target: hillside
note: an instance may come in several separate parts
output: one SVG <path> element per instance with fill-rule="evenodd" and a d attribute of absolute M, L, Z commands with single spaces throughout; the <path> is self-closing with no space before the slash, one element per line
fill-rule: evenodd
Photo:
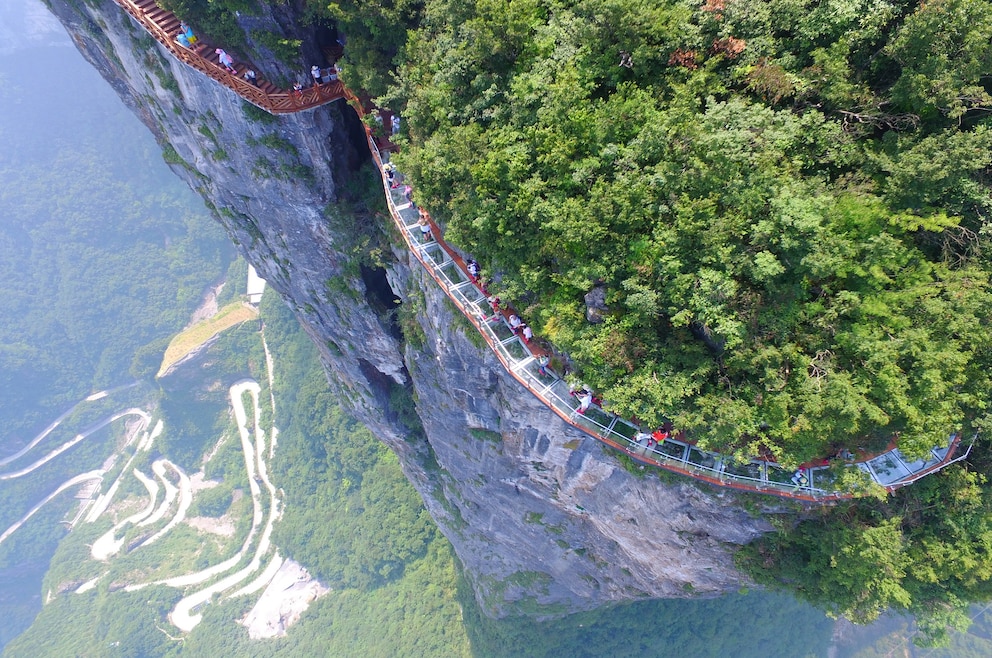
<path fill-rule="evenodd" d="M 654 427 L 670 420 L 709 448 L 747 459 L 763 454 L 789 466 L 841 452 L 875 451 L 895 439 L 905 454 L 922 454 L 951 432 L 980 433 L 990 430 L 992 288 L 989 284 L 992 139 L 992 4 L 981 0 L 923 2 L 782 0 L 448 2 L 427 0 L 376 13 L 344 2 L 338 15 L 352 39 L 347 55 L 404 120 L 400 168 L 410 173 L 421 202 L 444 227 L 445 237 L 478 258 L 492 290 L 522 309 L 537 333 L 548 337 L 614 411 Z M 781 586 L 857 620 L 871 620 L 889 606 L 918 612 L 925 643 L 944 640 L 946 626 L 966 627 L 965 602 L 989 598 L 990 497 L 985 436 L 969 464 L 920 483 L 886 501 L 842 505 L 744 549 L 738 562 L 761 582 Z M 374 39 L 386 24 L 412 27 L 403 40 Z"/>

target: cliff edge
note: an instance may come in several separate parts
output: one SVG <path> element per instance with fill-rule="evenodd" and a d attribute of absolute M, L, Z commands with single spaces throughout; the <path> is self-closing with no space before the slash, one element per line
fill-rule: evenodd
<path fill-rule="evenodd" d="M 397 453 L 406 472 L 459 557 L 483 607 L 492 614 L 557 614 L 635 598 L 715 595 L 738 589 L 744 578 L 733 568 L 733 549 L 771 528 L 741 509 L 734 494 L 705 490 L 690 481 L 625 467 L 598 442 L 561 421 L 504 371 L 494 355 L 468 334 L 472 329 L 391 232 L 381 209 L 381 187 L 370 160 L 360 122 L 343 100 L 298 114 L 271 117 L 245 103 L 232 92 L 174 59 L 111 0 L 48 0 L 80 50 L 157 137 L 173 170 L 199 192 L 245 256 L 293 309 L 319 349 L 325 367 L 342 403 Z M 303 41 L 304 56 L 318 62 L 317 29 L 302 27 L 289 3 L 240 19 L 245 30 L 264 29 Z M 276 63 L 257 63 L 269 79 L 291 79 L 297 74 Z"/>

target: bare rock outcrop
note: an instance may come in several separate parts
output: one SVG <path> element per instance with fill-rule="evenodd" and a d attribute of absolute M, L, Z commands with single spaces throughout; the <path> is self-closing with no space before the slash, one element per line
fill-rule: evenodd
<path fill-rule="evenodd" d="M 258 601 L 240 622 L 246 628 L 251 639 L 266 639 L 285 636 L 289 627 L 297 621 L 313 601 L 329 592 L 329 589 L 313 578 L 305 568 L 291 560 L 285 560 L 265 589 Z"/>

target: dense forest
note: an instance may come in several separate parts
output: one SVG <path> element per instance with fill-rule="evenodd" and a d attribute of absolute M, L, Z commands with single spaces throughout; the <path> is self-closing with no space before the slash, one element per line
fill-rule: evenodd
<path fill-rule="evenodd" d="M 403 107 L 409 138 L 397 162 L 412 173 L 421 199 L 444 224 L 447 238 L 476 254 L 496 281 L 493 286 L 573 359 L 585 382 L 599 391 L 612 410 L 654 426 L 669 418 L 708 447 L 747 458 L 767 453 L 786 465 L 884 443 L 896 434 L 905 453 L 920 455 L 955 431 L 971 434 L 988 423 L 992 337 L 984 327 L 992 312 L 987 216 L 992 206 L 987 177 L 992 151 L 989 126 L 992 6 L 979 0 L 948 0 L 929 3 L 784 0 L 685 2 L 583 0 L 576 2 L 426 2 L 419 30 L 411 34 L 388 97 Z M 602 323 L 587 322 L 582 296 L 602 287 L 607 308 Z"/>
<path fill-rule="evenodd" d="M 968 625 L 968 603 L 992 597 L 992 490 L 987 483 L 992 353 L 989 238 L 992 87 L 992 3 L 984 0 L 406 0 L 378 3 L 308 0 L 312 18 L 333 20 L 348 37 L 343 76 L 349 85 L 377 96 L 404 116 L 397 162 L 450 240 L 478 258 L 492 287 L 560 350 L 613 411 L 655 425 L 669 419 L 707 447 L 745 458 L 766 454 L 789 466 L 840 451 L 875 450 L 895 437 L 908 455 L 919 455 L 954 432 L 980 436 L 969 460 L 883 500 L 853 502 L 802 514 L 803 519 L 741 552 L 740 562 L 760 583 L 784 588 L 857 621 L 871 621 L 888 607 L 916 614 L 925 644 L 945 641 L 947 630 Z M 164 2 L 209 28 L 225 29 L 224 10 L 250 8 L 248 1 L 171 0 Z M 597 322 L 588 321 L 584 299 L 591 292 L 602 293 L 605 308 Z"/>

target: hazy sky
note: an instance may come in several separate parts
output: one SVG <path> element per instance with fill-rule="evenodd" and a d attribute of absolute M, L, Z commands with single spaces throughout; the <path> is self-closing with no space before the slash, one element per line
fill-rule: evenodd
<path fill-rule="evenodd" d="M 40 0 L 3 0 L 0 4 L 0 54 L 8 54 L 28 47 L 46 45 L 52 46 L 59 45 L 71 47 L 71 42 L 62 26 Z"/>

